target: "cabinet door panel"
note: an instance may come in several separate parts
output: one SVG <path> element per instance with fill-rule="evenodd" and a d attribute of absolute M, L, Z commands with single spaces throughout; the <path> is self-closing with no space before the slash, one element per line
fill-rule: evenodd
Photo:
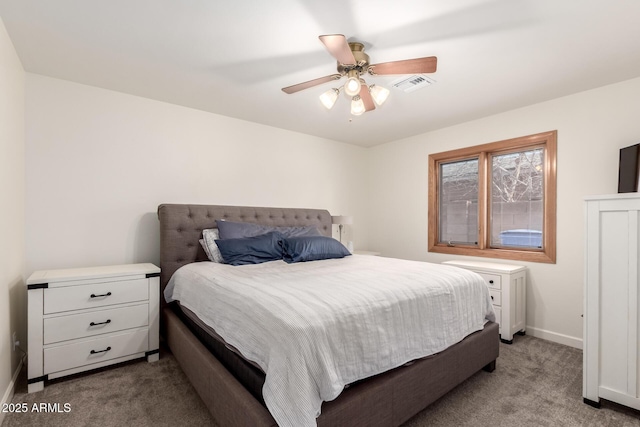
<path fill-rule="evenodd" d="M 628 270 L 628 245 L 629 241 L 628 218 L 628 212 L 621 211 L 601 212 L 601 227 L 608 232 L 601 234 L 601 274 L 600 305 L 601 309 L 600 320 L 600 344 L 601 358 L 600 385 L 615 390 L 625 392 L 627 387 L 627 373 L 628 295 L 629 283 Z"/>

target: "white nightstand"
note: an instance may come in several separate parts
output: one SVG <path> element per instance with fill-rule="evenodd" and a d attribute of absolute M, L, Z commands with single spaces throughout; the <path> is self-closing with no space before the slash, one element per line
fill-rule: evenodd
<path fill-rule="evenodd" d="M 28 393 L 39 391 L 44 388 L 44 381 L 145 356 L 150 363 L 159 359 L 159 281 L 160 269 L 152 264 L 130 264 L 88 268 L 36 271 L 27 279 L 28 297 Z"/>
<path fill-rule="evenodd" d="M 524 266 L 471 261 L 456 261 L 442 262 L 445 264 L 467 269 L 476 272 L 485 280 L 488 285 L 496 314 L 496 321 L 499 325 L 501 341 L 508 344 L 512 344 L 514 332 L 524 336 L 526 328 L 526 267 Z"/>

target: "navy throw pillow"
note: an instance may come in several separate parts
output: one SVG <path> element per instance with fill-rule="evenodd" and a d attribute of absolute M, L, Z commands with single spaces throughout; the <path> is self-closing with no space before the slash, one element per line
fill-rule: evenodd
<path fill-rule="evenodd" d="M 282 247 L 281 242 L 282 236 L 276 232 L 270 232 L 259 236 L 231 239 L 219 239 L 215 241 L 225 262 L 225 263 L 236 266 L 250 264 L 257 264 L 269 261 L 282 259 Z"/>
<path fill-rule="evenodd" d="M 284 238 L 282 241 L 283 253 L 283 260 L 290 263 L 328 259 L 341 258 L 351 255 L 347 248 L 338 241 L 332 238 L 324 236 L 301 236 L 297 237 Z"/>

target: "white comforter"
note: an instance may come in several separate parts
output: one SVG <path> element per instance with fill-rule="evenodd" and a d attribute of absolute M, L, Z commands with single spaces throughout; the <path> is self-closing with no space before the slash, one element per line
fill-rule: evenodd
<path fill-rule="evenodd" d="M 347 384 L 398 367 L 409 361 L 437 353 L 458 342 L 471 333 L 482 329 L 486 320 L 496 320 L 487 286 L 477 274 L 451 266 L 378 257 L 353 255 L 345 258 L 293 264 L 277 261 L 255 265 L 233 266 L 208 262 L 193 263 L 180 268 L 171 279 L 165 291 L 167 301 L 177 300 L 192 311 L 246 358 L 257 363 L 266 374 L 263 395 L 267 407 L 280 427 L 315 426 L 322 402 L 335 399 Z"/>

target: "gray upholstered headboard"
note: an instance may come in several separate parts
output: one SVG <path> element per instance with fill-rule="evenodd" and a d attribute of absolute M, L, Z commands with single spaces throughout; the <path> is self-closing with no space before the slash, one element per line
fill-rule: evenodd
<path fill-rule="evenodd" d="M 256 223 L 265 225 L 282 226 L 304 226 L 313 225 L 317 226 L 320 232 L 327 236 L 332 236 L 330 213 L 326 210 L 310 209 L 255 207 L 207 205 L 172 204 L 161 204 L 158 208 L 158 215 L 160 222 L 160 251 L 161 289 L 163 290 L 170 278 L 177 269 L 186 264 L 193 262 L 207 260 L 206 255 L 199 242 L 202 237 L 202 229 L 216 228 L 216 219 L 225 219 L 231 221 Z"/>

